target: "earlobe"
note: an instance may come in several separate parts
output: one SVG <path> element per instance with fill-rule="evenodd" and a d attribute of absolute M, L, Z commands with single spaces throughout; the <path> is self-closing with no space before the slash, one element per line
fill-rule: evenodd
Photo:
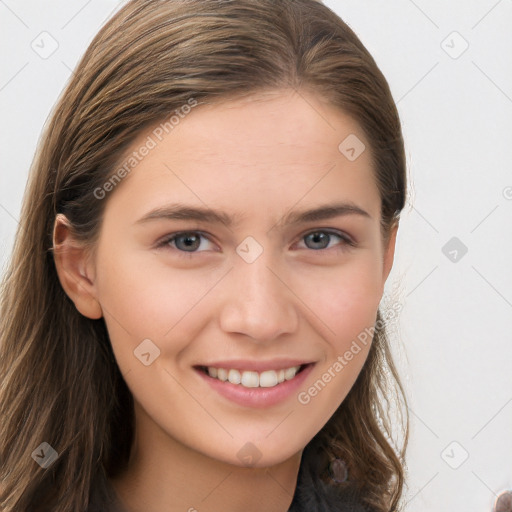
<path fill-rule="evenodd" d="M 53 232 L 53 252 L 56 269 L 61 285 L 68 296 L 74 303 L 77 310 L 83 315 L 92 319 L 98 319 L 103 316 L 101 306 L 96 297 L 96 292 L 94 284 L 94 269 L 88 257 L 87 249 L 83 244 L 79 244 L 73 237 L 69 222 L 63 214 L 58 214 L 55 220 Z"/>

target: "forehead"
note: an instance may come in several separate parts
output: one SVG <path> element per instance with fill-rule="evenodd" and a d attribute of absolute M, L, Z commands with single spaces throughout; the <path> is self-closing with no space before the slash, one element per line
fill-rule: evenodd
<path fill-rule="evenodd" d="M 143 131 L 124 156 L 125 160 L 145 146 L 152 146 L 139 160 L 117 189 L 130 188 L 129 195 L 154 202 L 169 197 L 184 196 L 197 202 L 208 203 L 214 198 L 238 207 L 240 217 L 253 201 L 271 206 L 304 200 L 316 201 L 336 195 L 347 200 L 357 198 L 366 202 L 366 209 L 377 213 L 379 198 L 373 173 L 369 146 L 359 125 L 355 120 L 312 94 L 283 91 L 235 100 L 197 106 L 171 126 L 162 121 Z M 355 159 L 347 158 L 343 142 L 352 138 L 360 142 L 358 149 L 365 148 Z"/>
<path fill-rule="evenodd" d="M 234 159 L 251 164 L 250 157 L 257 157 L 257 161 L 266 163 L 277 160 L 278 163 L 300 163 L 305 155 L 311 164 L 315 157 L 320 165 L 328 158 L 337 158 L 339 154 L 339 142 L 349 135 L 357 133 L 360 139 L 364 138 L 362 131 L 354 119 L 310 93 L 299 93 L 289 90 L 256 95 L 237 100 L 201 106 L 188 114 L 167 136 L 180 145 L 181 154 L 189 159 L 203 159 L 208 156 L 221 156 L 227 160 Z"/>

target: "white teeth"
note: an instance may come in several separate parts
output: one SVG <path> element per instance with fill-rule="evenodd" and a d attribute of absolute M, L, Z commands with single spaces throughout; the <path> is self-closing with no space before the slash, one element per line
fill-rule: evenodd
<path fill-rule="evenodd" d="M 285 369 L 284 374 L 286 380 L 291 380 L 296 374 L 298 370 L 298 367 L 291 367 L 293 368 L 289 368 Z"/>
<path fill-rule="evenodd" d="M 217 368 L 217 378 L 222 381 L 226 381 L 228 378 L 228 373 L 226 369 L 219 368 L 218 370 Z"/>
<path fill-rule="evenodd" d="M 260 377 L 258 373 L 253 371 L 244 371 L 242 374 L 241 380 L 241 384 L 246 387 L 258 387 L 260 384 Z"/>
<path fill-rule="evenodd" d="M 278 384 L 278 377 L 276 371 L 270 370 L 269 371 L 265 371 L 260 374 L 260 387 L 272 387 Z"/>
<path fill-rule="evenodd" d="M 230 369 L 228 375 L 228 379 L 230 383 L 235 384 L 240 384 L 241 380 L 241 375 L 239 371 L 235 369 Z"/>
<path fill-rule="evenodd" d="M 295 366 L 289 368 L 277 370 L 278 371 L 270 370 L 264 371 L 260 373 L 253 371 L 241 371 L 234 369 L 226 369 L 222 368 L 208 367 L 207 371 L 210 376 L 217 379 L 250 388 L 261 387 L 273 387 L 287 380 L 293 379 L 301 366 Z"/>

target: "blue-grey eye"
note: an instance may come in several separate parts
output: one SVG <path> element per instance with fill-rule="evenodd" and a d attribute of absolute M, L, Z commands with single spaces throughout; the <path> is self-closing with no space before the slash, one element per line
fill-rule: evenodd
<path fill-rule="evenodd" d="M 184 233 L 182 234 L 176 235 L 173 239 L 178 249 L 190 252 L 192 252 L 198 249 L 200 245 L 201 241 L 201 235 L 194 233 Z"/>
<path fill-rule="evenodd" d="M 324 249 L 328 247 L 331 241 L 331 237 L 337 237 L 338 239 L 345 240 L 339 235 L 334 233 L 323 231 L 316 231 L 310 233 L 304 237 L 305 242 L 307 247 L 314 250 Z M 307 245 L 309 241 L 312 245 Z"/>

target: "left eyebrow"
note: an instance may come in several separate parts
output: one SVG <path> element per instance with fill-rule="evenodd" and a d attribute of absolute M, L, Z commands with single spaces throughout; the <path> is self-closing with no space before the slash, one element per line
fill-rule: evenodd
<path fill-rule="evenodd" d="M 136 221 L 136 224 L 143 223 L 153 220 L 189 220 L 205 222 L 215 224 L 224 224 L 229 227 L 233 225 L 234 219 L 225 213 L 219 210 L 210 208 L 191 206 L 178 203 L 156 208 L 152 210 Z"/>
<path fill-rule="evenodd" d="M 144 223 L 154 220 L 189 220 L 198 221 L 215 224 L 223 224 L 229 227 L 238 222 L 245 216 L 238 214 L 233 217 L 219 210 L 210 208 L 179 204 L 173 204 L 166 206 L 155 208 L 136 221 L 136 224 Z M 353 203 L 332 203 L 320 207 L 297 211 L 291 211 L 280 219 L 275 226 L 281 227 L 287 225 L 294 225 L 316 221 L 326 220 L 342 216 L 352 215 L 356 215 L 371 219 L 371 215 L 366 211 Z"/>
<path fill-rule="evenodd" d="M 349 203 L 335 203 L 329 204 L 316 208 L 298 211 L 293 211 L 284 216 L 281 221 L 278 222 L 278 225 L 293 225 L 315 221 L 327 220 L 338 217 L 350 215 L 356 215 L 371 219 L 371 215 L 366 211 L 353 203 L 347 202 Z"/>

